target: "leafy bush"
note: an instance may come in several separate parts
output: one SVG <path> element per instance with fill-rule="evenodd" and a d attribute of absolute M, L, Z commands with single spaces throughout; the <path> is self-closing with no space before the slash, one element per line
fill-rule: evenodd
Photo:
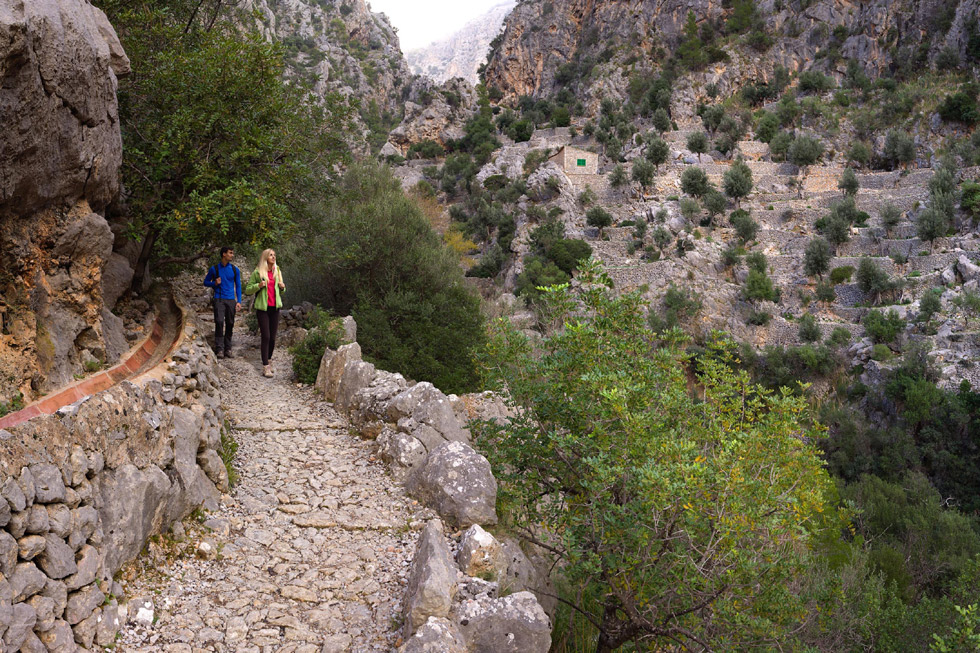
<path fill-rule="evenodd" d="M 798 89 L 801 93 L 816 92 L 822 92 L 834 88 L 835 84 L 833 79 L 818 71 L 812 70 L 808 70 L 800 73 L 798 85 Z"/>
<path fill-rule="evenodd" d="M 875 303 L 880 303 L 882 295 L 897 289 L 900 282 L 891 280 L 887 272 L 881 269 L 875 262 L 868 258 L 861 260 L 857 270 L 856 276 L 857 282 L 861 290 L 864 294 L 873 296 Z"/>
<path fill-rule="evenodd" d="M 891 163 L 893 167 L 897 165 L 905 165 L 914 161 L 916 157 L 916 149 L 914 141 L 908 133 L 896 130 L 889 130 L 886 135 L 884 150 L 884 158 Z"/>
<path fill-rule="evenodd" d="M 312 319 L 308 323 L 309 332 L 301 341 L 289 349 L 293 357 L 292 366 L 295 377 L 300 383 L 313 384 L 316 380 L 322 358 L 327 348 L 337 349 L 340 345 L 344 334 L 341 319 L 333 318 L 327 313 L 318 310 L 313 313 Z"/>
<path fill-rule="evenodd" d="M 462 392 L 475 386 L 476 374 L 471 352 L 483 343 L 484 333 L 478 297 L 465 286 L 457 257 L 431 228 L 416 202 L 405 195 L 390 170 L 367 163 L 348 168 L 333 199 L 315 209 L 323 226 L 303 243 L 305 267 L 300 273 L 310 276 L 307 299 L 339 315 L 351 314 L 358 321 L 359 341 L 366 358 L 384 368 L 414 379 L 431 381 L 446 392 Z"/>
<path fill-rule="evenodd" d="M 835 327 L 828 338 L 827 343 L 834 347 L 842 347 L 849 344 L 851 340 L 851 333 L 846 327 Z"/>
<path fill-rule="evenodd" d="M 553 293 L 552 313 L 557 329 L 536 346 L 503 323 L 493 335 L 486 366 L 496 387 L 506 387 L 519 409 L 507 426 L 489 420 L 474 424 L 475 438 L 499 475 L 501 499 L 520 532 L 529 527 L 562 534 L 562 546 L 553 548 L 553 564 L 565 581 L 581 590 L 574 602 L 600 630 L 595 649 L 607 652 L 642 640 L 642 646 L 657 649 L 679 645 L 716 649 L 735 639 L 749 647 L 791 629 L 802 605 L 790 589 L 811 538 L 808 524 L 825 508 L 832 487 L 800 416 L 805 409 L 803 398 L 769 394 L 752 385 L 744 372 L 735 372 L 721 345 L 698 361 L 696 377 L 703 396 L 689 392 L 686 356 L 671 341 L 652 349 L 649 344 L 654 335 L 644 325 L 643 307 L 635 293 L 614 297 L 601 286 L 609 280 L 587 269 L 585 290 L 575 298 L 569 289 Z M 581 300 L 586 310 L 570 314 Z"/>
<path fill-rule="evenodd" d="M 830 279 L 831 283 L 835 285 L 843 283 L 849 282 L 855 270 L 854 266 L 840 266 L 831 270 Z"/>
<path fill-rule="evenodd" d="M 862 322 L 868 336 L 876 343 L 892 343 L 896 338 L 905 328 L 905 322 L 893 308 L 886 313 L 878 310 L 871 310 L 864 318 Z"/>
<path fill-rule="evenodd" d="M 808 343 L 818 341 L 821 337 L 822 333 L 819 325 L 812 314 L 806 313 L 801 318 L 799 322 L 798 335 L 801 341 Z"/>
<path fill-rule="evenodd" d="M 737 236 L 743 244 L 755 239 L 759 228 L 759 226 L 751 217 L 747 211 L 741 210 L 737 210 L 730 215 L 730 221 L 736 231 Z"/>
<path fill-rule="evenodd" d="M 980 112 L 977 105 L 976 91 L 972 86 L 967 90 L 961 90 L 951 95 L 947 95 L 937 110 L 943 120 L 960 122 L 969 125 L 973 125 L 980 121 Z"/>
<path fill-rule="evenodd" d="M 748 274 L 743 291 L 745 298 L 752 301 L 769 301 L 776 302 L 779 298 L 779 292 L 774 286 L 770 277 L 763 271 L 756 269 L 751 269 Z"/>
<path fill-rule="evenodd" d="M 753 185 L 753 179 L 751 170 L 745 162 L 740 158 L 726 171 L 723 177 L 723 188 L 726 195 L 735 201 L 737 207 L 739 207 L 741 200 L 747 196 L 751 192 Z"/>
<path fill-rule="evenodd" d="M 681 176 L 681 187 L 683 192 L 693 197 L 702 197 L 711 190 L 711 185 L 704 171 L 698 167 L 693 166 L 685 168 Z"/>
<path fill-rule="evenodd" d="M 827 271 L 832 255 L 829 243 L 824 238 L 816 237 L 811 240 L 806 246 L 804 256 L 804 270 L 808 276 L 818 276 L 822 278 L 823 274 Z"/>
<path fill-rule="evenodd" d="M 548 256 L 556 265 L 561 270 L 570 275 L 577 269 L 580 262 L 589 258 L 592 254 L 592 249 L 590 245 L 584 241 L 576 239 L 562 239 L 555 242 L 547 251 Z"/>
<path fill-rule="evenodd" d="M 942 291 L 939 289 L 930 289 L 921 297 L 919 305 L 919 311 L 915 319 L 916 323 L 927 323 L 931 320 L 933 316 L 941 310 L 941 299 Z"/>
<path fill-rule="evenodd" d="M 589 209 L 586 214 L 586 218 L 588 226 L 596 227 L 601 231 L 612 224 L 612 217 L 610 213 L 601 207 L 597 206 Z"/>
<path fill-rule="evenodd" d="M 420 159 L 432 159 L 445 155 L 445 150 L 441 144 L 429 139 L 412 144 L 409 149 L 407 158 L 411 159 L 415 158 Z"/>

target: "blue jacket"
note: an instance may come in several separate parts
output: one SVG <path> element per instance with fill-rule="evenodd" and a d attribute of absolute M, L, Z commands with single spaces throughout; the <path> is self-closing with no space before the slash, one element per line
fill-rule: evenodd
<path fill-rule="evenodd" d="M 210 267 L 204 281 L 204 286 L 215 288 L 215 299 L 232 299 L 239 303 L 242 301 L 241 275 L 237 267 L 232 264 L 223 264 L 219 263 Z M 221 277 L 221 284 L 215 284 L 216 275 Z"/>

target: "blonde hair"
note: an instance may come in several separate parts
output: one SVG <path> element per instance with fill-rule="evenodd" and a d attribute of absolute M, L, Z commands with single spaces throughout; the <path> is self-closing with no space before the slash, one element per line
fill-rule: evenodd
<path fill-rule="evenodd" d="M 270 248 L 271 249 L 266 249 L 261 253 L 258 265 L 256 269 L 258 272 L 261 278 L 267 278 L 269 271 L 269 264 L 268 259 L 271 254 L 274 254 L 274 250 Z M 273 265 L 277 267 L 274 263 Z"/>

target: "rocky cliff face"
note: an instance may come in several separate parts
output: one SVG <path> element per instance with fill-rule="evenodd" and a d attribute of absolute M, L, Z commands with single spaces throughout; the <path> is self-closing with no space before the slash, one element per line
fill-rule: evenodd
<path fill-rule="evenodd" d="M 440 83 L 456 77 L 461 77 L 473 85 L 477 85 L 479 68 L 485 63 L 491 42 L 500 32 L 505 18 L 516 4 L 512 0 L 495 6 L 482 16 L 468 23 L 460 30 L 447 39 L 435 42 L 425 47 L 404 53 L 413 73 L 427 76 Z"/>
<path fill-rule="evenodd" d="M 487 84 L 498 87 L 510 101 L 522 95 L 550 96 L 565 83 L 555 80 L 559 67 L 576 60 L 600 67 L 587 81 L 590 87 L 620 75 L 625 67 L 654 63 L 679 42 L 688 11 L 693 11 L 700 26 L 721 24 L 730 13 L 727 3 L 716 0 L 522 0 L 506 19 L 502 40 L 490 52 L 486 74 Z M 843 73 L 845 59 L 856 58 L 870 75 L 876 75 L 915 57 L 935 58 L 945 47 L 964 53 L 969 26 L 976 19 L 980 4 L 977 0 L 756 0 L 756 8 L 775 44 L 764 54 L 751 53 L 749 67 L 735 66 L 731 72 L 746 79 L 771 74 L 774 65 L 780 64 L 792 71 L 814 66 L 819 51 L 833 44 L 844 58 L 834 72 Z M 731 55 L 742 46 L 725 46 Z M 589 71 L 579 71 L 581 77 L 589 77 Z"/>
<path fill-rule="evenodd" d="M 312 74 L 315 79 L 315 92 L 321 96 L 334 92 L 359 100 L 362 131 L 384 135 L 402 116 L 402 100 L 409 92 L 412 75 L 401 52 L 397 36 L 385 15 L 370 11 L 363 0 L 249 0 L 245 8 L 260 16 L 259 28 L 267 38 L 281 40 L 297 74 Z"/>
<path fill-rule="evenodd" d="M 104 217 L 105 208 L 118 194 L 122 150 L 116 103 L 117 76 L 129 72 L 129 62 L 103 12 L 83 0 L 13 0 L 0 6 L 0 119 L 4 132 L 0 150 L 0 402 L 20 392 L 28 398 L 72 380 L 87 355 L 107 364 L 115 361 L 126 347 L 121 320 L 110 312 L 103 295 L 102 274 L 112 254 L 113 235 Z"/>

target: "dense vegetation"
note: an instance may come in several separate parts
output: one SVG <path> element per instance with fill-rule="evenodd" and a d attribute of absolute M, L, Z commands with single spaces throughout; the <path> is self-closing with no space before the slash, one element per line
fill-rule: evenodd
<path fill-rule="evenodd" d="M 367 163 L 350 166 L 338 184 L 335 194 L 314 209 L 322 230 L 307 237 L 291 258 L 297 263 L 291 277 L 297 293 L 338 315 L 352 315 L 358 323 L 358 340 L 366 357 L 384 369 L 401 372 L 412 379 L 430 381 L 447 392 L 465 392 L 475 388 L 476 375 L 472 355 L 485 338 L 478 297 L 464 285 L 457 258 L 434 232 L 416 202 L 405 194 L 387 168 Z"/>
<path fill-rule="evenodd" d="M 313 102 L 302 84 L 286 82 L 282 48 L 252 32 L 243 32 L 236 9 L 226 3 L 171 0 L 151 4 L 106 0 L 99 3 L 111 19 L 132 62 L 133 73 L 120 82 L 119 97 L 124 149 L 123 181 L 131 234 L 142 246 L 135 284 L 140 284 L 143 266 L 151 259 L 188 260 L 209 253 L 216 245 L 229 243 L 260 248 L 283 241 L 304 224 L 307 198 L 320 192 L 336 164 L 347 158 L 342 135 L 349 110 L 339 97 L 328 96 L 322 104 Z"/>

